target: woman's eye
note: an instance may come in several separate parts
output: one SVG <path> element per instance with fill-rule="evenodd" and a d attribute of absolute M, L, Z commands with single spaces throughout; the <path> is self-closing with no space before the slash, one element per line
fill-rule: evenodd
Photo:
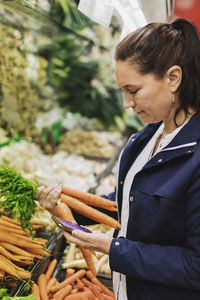
<path fill-rule="evenodd" d="M 139 91 L 137 90 L 129 90 L 129 93 L 131 94 L 135 94 Z"/>

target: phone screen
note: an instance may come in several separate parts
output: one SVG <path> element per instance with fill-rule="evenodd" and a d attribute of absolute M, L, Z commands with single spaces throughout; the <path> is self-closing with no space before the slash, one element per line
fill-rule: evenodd
<path fill-rule="evenodd" d="M 61 218 L 53 216 L 52 217 L 53 221 L 62 229 L 70 233 L 72 233 L 72 232 L 74 229 L 81 230 L 87 233 L 91 233 L 91 231 L 84 227 L 73 223 L 65 220 Z"/>

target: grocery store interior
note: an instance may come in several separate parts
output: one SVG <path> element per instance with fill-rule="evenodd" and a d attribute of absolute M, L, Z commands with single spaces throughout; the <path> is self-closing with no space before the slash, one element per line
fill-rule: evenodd
<path fill-rule="evenodd" d="M 145 126 L 141 119 L 131 110 L 125 110 L 123 106 L 123 95 L 116 83 L 114 72 L 114 52 L 117 45 L 127 34 L 141 26 L 154 22 L 170 22 L 178 17 L 189 19 L 200 27 L 200 1 L 195 0 L 42 0 L 0 0 L 0 181 L 0 201 L 4 203 L 6 187 L 11 188 L 7 206 L 0 206 L 0 235 L 6 235 L 0 241 L 0 297 L 11 296 L 4 299 L 25 299 L 29 300 L 40 299 L 33 295 L 33 285 L 38 286 L 44 284 L 43 280 L 49 276 L 47 283 L 48 297 L 42 299 L 65 299 L 70 292 L 75 294 L 80 292 L 84 285 L 96 290 L 97 296 L 92 299 L 113 299 L 111 274 L 108 255 L 98 252 L 90 253 L 93 267 L 86 260 L 87 254 L 75 244 L 67 242 L 61 230 L 51 218 L 51 213 L 34 199 L 34 204 L 28 200 L 28 195 L 20 195 L 20 184 L 35 195 L 39 184 L 67 186 L 72 189 L 98 196 L 111 193 L 115 188 L 117 163 L 121 151 L 131 136 Z M 83 225 L 90 230 L 113 235 L 114 229 L 107 224 L 93 221 Z M 71 286 L 68 282 L 68 294 L 65 287 L 65 294 L 60 296 L 58 282 L 64 282 L 71 271 L 77 280 Z M 97 297 L 102 291 L 102 298 Z M 7 268 L 3 269 L 4 263 Z M 13 241 L 9 242 L 12 236 Z"/>

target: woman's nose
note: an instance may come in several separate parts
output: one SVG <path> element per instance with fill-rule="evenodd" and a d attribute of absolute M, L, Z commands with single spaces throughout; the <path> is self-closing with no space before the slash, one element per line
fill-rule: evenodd
<path fill-rule="evenodd" d="M 132 100 L 130 100 L 125 97 L 124 98 L 123 104 L 124 108 L 132 108 L 130 107 L 134 108 L 136 105 L 136 103 Z"/>

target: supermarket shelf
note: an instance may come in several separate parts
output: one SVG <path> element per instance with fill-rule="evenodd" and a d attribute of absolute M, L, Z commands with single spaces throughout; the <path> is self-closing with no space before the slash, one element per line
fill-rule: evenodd
<path fill-rule="evenodd" d="M 39 8 L 32 5 L 27 1 L 23 0 L 0 0 L 0 5 L 2 6 L 13 13 L 17 14 L 28 19 L 23 22 L 23 26 L 24 26 L 26 30 L 28 28 L 33 29 L 31 27 L 31 23 L 33 19 L 35 20 L 34 29 L 36 31 L 42 30 L 41 29 L 47 33 L 52 34 L 52 30 L 55 31 L 70 33 L 82 40 L 84 40 L 94 45 L 94 41 L 84 36 L 83 36 L 64 26 L 50 17 L 47 13 Z M 7 25 L 11 25 L 13 27 L 12 21 L 10 20 Z M 5 25 L 5 15 L 3 21 Z M 30 22 L 30 18 L 32 19 Z M 18 25 L 17 23 L 16 26 Z"/>

